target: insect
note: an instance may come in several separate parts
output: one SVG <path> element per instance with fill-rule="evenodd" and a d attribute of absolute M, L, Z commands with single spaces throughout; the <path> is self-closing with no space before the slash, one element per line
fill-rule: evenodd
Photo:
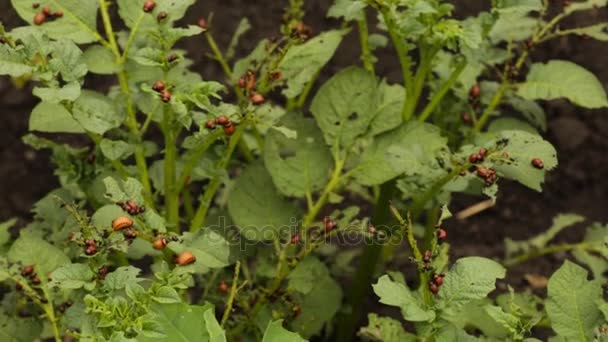
<path fill-rule="evenodd" d="M 263 95 L 258 93 L 253 93 L 250 98 L 251 102 L 255 105 L 260 105 L 264 103 L 265 101 L 265 99 Z"/>
<path fill-rule="evenodd" d="M 195 262 L 196 258 L 192 252 L 188 251 L 185 251 L 178 255 L 176 259 L 176 263 L 181 266 L 183 266 L 191 264 Z"/>
<path fill-rule="evenodd" d="M 153 248 L 159 250 L 160 250 L 164 249 L 167 245 L 168 243 L 166 239 L 164 238 L 159 238 L 153 241 Z"/>
<path fill-rule="evenodd" d="M 146 0 L 144 4 L 143 9 L 144 12 L 148 13 L 154 10 L 154 9 L 156 5 L 155 1 L 151 0 Z"/>
<path fill-rule="evenodd" d="M 112 227 L 114 231 L 116 231 L 132 227 L 133 225 L 133 221 L 130 217 L 122 216 L 117 218 L 112 221 Z"/>
<path fill-rule="evenodd" d="M 544 164 L 542 160 L 538 158 L 535 158 L 531 160 L 532 167 L 533 166 L 538 169 L 542 169 L 544 168 Z"/>

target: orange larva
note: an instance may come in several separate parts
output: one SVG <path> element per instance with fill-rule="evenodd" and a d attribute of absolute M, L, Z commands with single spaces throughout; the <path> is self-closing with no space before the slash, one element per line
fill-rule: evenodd
<path fill-rule="evenodd" d="M 130 217 L 122 216 L 117 218 L 112 221 L 112 230 L 117 231 L 132 227 L 133 225 L 133 221 Z"/>
<path fill-rule="evenodd" d="M 153 248 L 159 250 L 161 250 L 166 247 L 168 242 L 167 241 L 165 238 L 160 238 L 153 241 Z"/>
<path fill-rule="evenodd" d="M 178 265 L 183 266 L 196 262 L 196 258 L 192 252 L 188 251 L 185 251 L 180 254 L 177 257 L 176 261 Z"/>

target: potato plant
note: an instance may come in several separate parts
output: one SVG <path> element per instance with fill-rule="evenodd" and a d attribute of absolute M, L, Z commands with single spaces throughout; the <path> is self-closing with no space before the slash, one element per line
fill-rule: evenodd
<path fill-rule="evenodd" d="M 34 221 L 15 231 L 13 219 L 0 225 L 0 280 L 3 284 L 0 329 L 3 341 L 62 340 L 105 341 L 404 341 L 534 341 L 532 327 L 551 328 L 556 341 L 604 340 L 608 310 L 601 286 L 608 268 L 607 227 L 592 223 L 582 243 L 552 244 L 555 235 L 584 218 L 573 214 L 560 215 L 546 233 L 527 241 L 506 240 L 506 257 L 500 261 L 474 256 L 449 261 L 450 199 L 457 192 L 498 199 L 501 179 L 513 180 L 540 192 L 546 173 L 557 167 L 556 149 L 542 137 L 547 118 L 540 102 L 563 98 L 583 108 L 608 107 L 606 92 L 594 74 L 567 60 L 532 61 L 531 52 L 550 40 L 568 35 L 608 41 L 607 22 L 594 22 L 582 27 L 563 26 L 568 16 L 606 6 L 606 1 L 493 0 L 491 9 L 460 21 L 451 16 L 455 6 L 441 0 L 336 0 L 327 15 L 336 21 L 336 28 L 320 33 L 304 21 L 303 0 L 285 0 L 285 14 L 274 38 L 262 39 L 246 57 L 235 54 L 240 38 L 251 26 L 245 18 L 237 25 L 230 46 L 220 48 L 214 39 L 212 16 L 187 24 L 182 19 L 194 0 L 10 0 L 25 25 L 9 29 L 0 26 L 0 72 L 20 84 L 33 82 L 33 94 L 41 100 L 32 111 L 24 142 L 34 148 L 49 150 L 61 186 L 33 205 Z M 558 251 L 573 255 L 549 280 L 547 298 L 510 288 L 492 293 L 511 265 Z M 211 47 L 211 59 L 226 75 L 220 80 L 206 80 L 188 68 L 194 63 L 176 44 L 183 39 L 197 40 Z M 360 39 L 361 62 L 330 74 L 324 69 L 349 33 Z M 401 64 L 401 83 L 391 83 L 376 71 L 377 48 L 390 47 Z M 91 73 L 116 80 L 107 90 L 84 84 Z M 407 257 L 415 272 L 403 273 L 387 269 L 387 262 Z M 398 307 L 403 317 L 377 314 L 382 305 Z M 373 297 L 378 304 L 370 308 L 364 299 Z"/>

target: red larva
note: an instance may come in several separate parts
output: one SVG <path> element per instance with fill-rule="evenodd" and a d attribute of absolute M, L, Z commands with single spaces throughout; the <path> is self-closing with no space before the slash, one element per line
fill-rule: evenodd
<path fill-rule="evenodd" d="M 183 266 L 188 265 L 195 262 L 196 258 L 192 252 L 188 251 L 185 251 L 178 255 L 178 256 L 176 260 L 177 264 L 181 266 Z"/>
<path fill-rule="evenodd" d="M 431 282 L 429 283 L 429 287 L 430 291 L 434 294 L 437 294 L 439 291 L 439 286 L 433 282 Z"/>
<path fill-rule="evenodd" d="M 112 221 L 112 227 L 114 231 L 118 231 L 124 229 L 129 228 L 133 226 L 133 220 L 128 217 L 124 216 L 121 216 Z"/>
<path fill-rule="evenodd" d="M 324 229 L 325 233 L 329 233 L 337 227 L 337 223 L 331 217 L 327 216 L 323 218 Z"/>
<path fill-rule="evenodd" d="M 437 238 L 439 243 L 440 243 L 446 240 L 447 236 L 447 232 L 443 229 L 442 228 L 438 228 L 437 231 Z"/>
<path fill-rule="evenodd" d="M 42 12 L 45 16 L 51 16 L 51 12 L 52 13 L 49 7 L 48 6 L 44 6 L 46 7 L 43 7 Z"/>
<path fill-rule="evenodd" d="M 469 94 L 470 98 L 474 99 L 478 98 L 481 92 L 481 90 L 478 84 L 474 84 L 471 88 L 469 92 Z"/>
<path fill-rule="evenodd" d="M 429 262 L 432 258 L 432 252 L 430 250 L 426 250 L 424 253 L 423 257 L 423 261 L 425 262 Z"/>
<path fill-rule="evenodd" d="M 229 124 L 230 123 L 230 119 L 226 116 L 225 115 L 221 115 L 216 118 L 216 122 L 218 125 L 225 126 Z"/>
<path fill-rule="evenodd" d="M 205 128 L 211 130 L 215 129 L 216 127 L 216 121 L 214 120 L 208 120 L 205 124 Z"/>
<path fill-rule="evenodd" d="M 245 76 L 241 76 L 238 81 L 238 86 L 241 88 L 245 88 L 247 84 L 247 82 Z"/>
<path fill-rule="evenodd" d="M 229 136 L 233 135 L 236 129 L 235 127 L 232 123 L 228 123 L 230 124 L 225 125 L 223 129 L 225 134 L 228 136 Z"/>
<path fill-rule="evenodd" d="M 294 244 L 299 244 L 301 241 L 301 236 L 298 233 L 294 234 L 291 238 L 290 243 L 296 245 Z"/>
<path fill-rule="evenodd" d="M 226 294 L 228 291 L 228 286 L 226 282 L 222 280 L 219 284 L 218 287 L 219 292 L 223 294 Z"/>
<path fill-rule="evenodd" d="M 206 20 L 204 18 L 200 18 L 198 22 L 198 26 L 203 29 L 206 30 L 208 29 L 208 25 Z"/>
<path fill-rule="evenodd" d="M 62 11 L 55 11 L 53 15 L 56 18 L 60 18 L 64 16 L 62 15 L 64 15 Z"/>
<path fill-rule="evenodd" d="M 165 103 L 166 103 L 170 102 L 172 95 L 167 89 L 165 89 L 161 91 L 161 100 Z"/>
<path fill-rule="evenodd" d="M 159 12 L 157 16 L 157 21 L 160 22 L 164 21 L 168 16 L 168 13 L 163 11 L 161 12 Z"/>
<path fill-rule="evenodd" d="M 441 286 L 443 283 L 443 276 L 439 274 L 434 274 L 433 277 L 433 281 L 437 286 Z"/>
<path fill-rule="evenodd" d="M 144 12 L 148 13 L 153 11 L 156 5 L 155 1 L 151 0 L 148 0 L 144 2 L 143 9 Z"/>
<path fill-rule="evenodd" d="M 21 275 L 25 277 L 28 276 L 32 275 L 34 270 L 33 265 L 28 265 L 24 267 L 21 272 Z"/>
<path fill-rule="evenodd" d="M 367 232 L 373 235 L 377 233 L 377 230 L 375 226 L 371 225 L 370 225 L 367 230 L 369 231 Z"/>
<path fill-rule="evenodd" d="M 153 248 L 157 250 L 161 250 L 165 248 L 166 247 L 168 243 L 166 239 L 164 238 L 159 238 L 153 241 Z"/>
<path fill-rule="evenodd" d="M 166 85 L 165 84 L 163 81 L 158 80 L 153 84 L 152 89 L 155 91 L 160 92 L 164 90 Z"/>
<path fill-rule="evenodd" d="M 46 15 L 42 12 L 40 12 L 36 14 L 34 18 L 34 24 L 37 25 L 42 25 L 46 20 Z"/>
<path fill-rule="evenodd" d="M 263 95 L 258 93 L 253 93 L 250 98 L 251 102 L 255 105 L 260 105 L 264 103 L 265 101 L 265 99 Z"/>
<path fill-rule="evenodd" d="M 544 164 L 542 160 L 538 158 L 535 158 L 531 160 L 532 167 L 533 166 L 538 169 L 542 169 L 544 168 Z"/>

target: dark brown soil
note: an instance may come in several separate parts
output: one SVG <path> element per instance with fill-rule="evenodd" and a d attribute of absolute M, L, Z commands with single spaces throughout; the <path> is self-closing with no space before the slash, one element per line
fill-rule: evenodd
<path fill-rule="evenodd" d="M 608 110 L 586 110 L 574 107 L 564 100 L 545 104 L 549 121 L 549 128 L 546 137 L 557 147 L 560 164 L 558 169 L 549 175 L 543 193 L 537 193 L 514 183 L 502 182 L 497 206 L 463 222 L 450 222 L 445 225 L 449 232 L 453 256 L 475 255 L 498 257 L 503 256 L 503 239 L 508 236 L 514 239 L 524 239 L 547 229 L 556 213 L 570 212 L 586 216 L 589 221 L 608 222 Z M 0 135 L 0 221 L 13 217 L 19 218 L 21 223 L 26 223 L 31 216 L 29 211 L 33 202 L 58 185 L 46 153 L 34 151 L 23 144 L 20 138 L 26 133 L 29 113 L 36 102 L 29 87 L 19 90 L 15 89 L 7 78 L 0 78 L 0 126 L 5 134 Z M 267 0 L 253 1 L 235 0 L 201 0 L 190 10 L 185 22 L 196 22 L 198 18 L 214 12 L 212 31 L 220 46 L 226 46 L 239 20 L 244 16 L 250 19 L 254 29 L 244 36 L 242 45 L 238 52 L 241 56 L 251 49 L 260 38 L 276 35 L 285 1 Z M 570 37 L 542 45 L 535 54 L 535 60 L 568 59 L 580 64 L 593 71 L 608 88 L 608 69 L 606 65 L 608 44 Z M 208 51 L 202 38 L 193 38 L 183 44 L 196 62 L 194 67 L 208 79 L 223 79 L 219 66 L 205 55 Z M 517 286 L 523 286 L 522 274 L 531 273 L 547 275 L 559 267 L 565 255 L 559 255 L 535 260 L 510 270 L 510 282 Z M 307 0 L 307 22 L 317 31 L 337 26 L 337 22 L 324 18 L 332 0 Z M 359 56 L 358 38 L 352 32 L 340 52 L 326 69 L 325 75 L 330 75 L 346 65 L 357 63 Z M 400 70 L 390 47 L 380 51 L 378 73 L 394 81 L 399 81 Z M 10 8 L 9 0 L 0 3 L 0 20 L 9 28 L 23 23 Z M 608 20 L 607 11 L 596 11 L 573 19 L 569 24 L 587 24 L 591 21 Z M 457 15 L 461 17 L 475 13 L 479 8 L 478 2 L 461 0 L 457 2 Z M 451 208 L 454 213 L 481 199 L 458 195 Z M 580 229 L 567 231 L 560 239 L 572 241 L 581 236 L 583 224 Z M 107 87 L 107 80 L 100 80 L 100 87 Z"/>

